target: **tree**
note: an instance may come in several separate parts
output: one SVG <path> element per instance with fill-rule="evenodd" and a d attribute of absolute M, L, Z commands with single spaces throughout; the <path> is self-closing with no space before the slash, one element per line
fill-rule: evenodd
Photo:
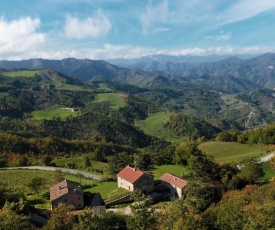
<path fill-rule="evenodd" d="M 240 171 L 240 175 L 247 180 L 250 184 L 254 183 L 257 179 L 263 176 L 264 176 L 264 174 L 263 170 L 262 165 L 257 163 L 249 162 L 242 167 Z"/>
<path fill-rule="evenodd" d="M 120 152 L 122 153 L 115 154 L 114 156 L 110 157 L 109 162 L 109 170 L 110 174 L 114 175 L 118 173 L 120 171 L 126 166 L 133 163 L 133 157 L 129 155 L 129 154 L 125 152 Z"/>
<path fill-rule="evenodd" d="M 92 163 L 91 165 L 91 161 L 89 157 L 87 156 L 85 156 L 84 159 L 84 167 L 87 168 L 91 167 Z"/>
<path fill-rule="evenodd" d="M 39 192 L 41 187 L 42 187 L 44 182 L 43 178 L 37 176 L 33 178 L 32 178 L 30 182 L 27 185 L 29 188 L 34 190 L 37 194 L 39 197 Z"/>
<path fill-rule="evenodd" d="M 131 230 L 139 230 L 154 229 L 154 227 L 156 223 L 155 210 L 151 207 L 151 203 L 152 203 L 151 199 L 145 197 L 145 195 L 144 195 L 139 192 L 138 192 L 134 194 L 134 201 L 130 206 L 132 214 L 127 220 L 127 228 Z"/>
<path fill-rule="evenodd" d="M 141 154 L 136 154 L 134 157 L 134 166 L 137 168 L 145 170 L 152 168 L 153 164 L 153 162 L 151 154 L 147 153 L 139 153 Z"/>
<path fill-rule="evenodd" d="M 198 181 L 190 181 L 187 185 L 183 192 L 184 202 L 185 203 L 192 207 L 196 209 L 198 213 L 203 212 L 213 203 L 214 203 L 218 202 L 221 198 L 221 191 L 214 185 L 208 182 L 201 181 L 197 180 Z"/>
<path fill-rule="evenodd" d="M 92 211 L 93 210 L 87 209 L 79 215 L 79 223 L 75 225 L 73 229 L 76 230 L 84 230 L 82 229 L 89 230 L 106 230 L 117 229 L 126 230 L 126 218 L 124 215 L 115 213 L 113 212 L 107 212 L 103 211 L 99 213 L 95 216 Z"/>
<path fill-rule="evenodd" d="M 174 162 L 177 164 L 187 165 L 187 161 L 190 156 L 195 155 L 200 155 L 202 150 L 198 149 L 198 144 L 195 142 L 186 142 L 181 144 L 176 148 L 174 159 Z"/>
<path fill-rule="evenodd" d="M 64 179 L 63 176 L 62 171 L 59 169 L 58 169 L 54 171 L 53 177 L 53 181 L 56 183 L 60 182 Z"/>
<path fill-rule="evenodd" d="M 74 217 L 72 213 L 70 212 L 73 210 L 73 206 L 67 206 L 61 203 L 59 203 L 57 207 L 52 210 L 51 216 L 46 225 L 45 225 L 43 229 L 46 230 L 51 230 L 55 229 L 60 230 L 66 230 L 73 229 L 74 223 Z"/>
<path fill-rule="evenodd" d="M 26 230 L 31 229 L 31 227 L 29 223 L 29 218 L 26 216 L 18 214 L 9 207 L 9 205 L 5 205 L 5 207 L 1 209 L 0 210 L 0 230 L 6 230 L 10 229 L 17 230 Z"/>
<path fill-rule="evenodd" d="M 275 156 L 274 156 L 269 159 L 271 168 L 275 171 Z"/>
<path fill-rule="evenodd" d="M 43 164 L 47 166 L 50 166 L 53 159 L 54 158 L 48 155 L 47 155 L 43 157 L 42 160 Z"/>

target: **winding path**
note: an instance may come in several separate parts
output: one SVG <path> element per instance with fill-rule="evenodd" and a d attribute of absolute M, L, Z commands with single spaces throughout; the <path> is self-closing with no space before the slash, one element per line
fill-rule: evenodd
<path fill-rule="evenodd" d="M 272 153 L 266 156 L 259 159 L 259 161 L 260 163 L 268 161 L 270 158 L 274 156 L 274 152 L 272 152 Z"/>
<path fill-rule="evenodd" d="M 4 170 L 5 169 L 25 169 L 36 170 L 40 170 L 53 171 L 60 170 L 64 173 L 67 173 L 75 175 L 82 175 L 82 176 L 90 179 L 101 180 L 101 176 L 94 174 L 92 174 L 84 172 L 78 170 L 63 168 L 58 167 L 42 166 L 27 166 L 23 167 L 16 167 L 0 168 L 0 169 Z"/>

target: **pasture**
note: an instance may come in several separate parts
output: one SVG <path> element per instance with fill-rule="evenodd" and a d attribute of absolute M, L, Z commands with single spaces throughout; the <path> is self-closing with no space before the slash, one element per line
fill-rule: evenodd
<path fill-rule="evenodd" d="M 35 75 L 38 71 L 34 70 L 21 70 L 17 71 L 8 71 L 2 72 L 3 77 L 4 76 L 11 77 L 34 77 Z"/>
<path fill-rule="evenodd" d="M 108 102 L 110 107 L 110 108 L 115 110 L 125 106 L 125 100 L 127 96 L 126 94 L 122 93 L 99 93 L 101 94 L 97 94 L 95 100 L 92 102 L 97 102 L 95 103 L 102 102 Z"/>
<path fill-rule="evenodd" d="M 261 147 L 243 144 L 238 143 L 234 142 L 222 142 L 212 141 L 214 142 L 210 142 L 202 143 L 199 147 L 202 151 L 208 155 L 209 155 L 213 156 L 216 161 L 222 164 L 231 162 L 240 163 L 240 162 L 254 158 L 259 158 L 268 154 L 268 147 L 262 146 Z"/>
<path fill-rule="evenodd" d="M 169 130 L 163 127 L 163 124 L 168 121 L 169 117 L 171 113 L 169 112 L 157 112 L 159 113 L 149 114 L 151 115 L 144 120 L 137 120 L 134 124 L 142 130 L 143 130 L 145 134 L 161 138 L 173 143 L 180 143 L 186 140 L 186 138 L 184 137 L 175 137 L 170 134 Z"/>
<path fill-rule="evenodd" d="M 65 166 L 69 163 L 73 163 L 77 165 L 77 169 L 78 167 L 80 169 L 84 167 L 84 157 L 82 156 L 78 156 L 80 157 L 76 157 L 60 158 L 55 158 L 52 162 L 58 167 L 67 167 Z M 93 170 L 100 170 L 104 171 L 108 166 L 108 164 L 106 163 L 92 160 L 91 163 L 92 166 L 91 166 Z"/>
<path fill-rule="evenodd" d="M 55 109 L 49 109 L 34 111 L 31 114 L 34 120 L 44 120 L 42 119 L 50 120 L 54 118 L 58 118 L 58 116 L 61 120 L 65 120 L 67 117 L 72 116 L 74 117 L 78 115 L 79 113 L 74 111 L 73 112 L 71 108 L 59 108 Z"/>

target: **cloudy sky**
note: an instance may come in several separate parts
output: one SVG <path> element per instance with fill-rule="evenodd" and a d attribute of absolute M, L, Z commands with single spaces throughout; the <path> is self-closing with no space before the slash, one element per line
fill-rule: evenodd
<path fill-rule="evenodd" d="M 1 0 L 0 15 L 0 60 L 14 60 L 34 58 L 60 59 L 69 57 L 94 59 L 131 58 L 154 54 L 183 55 L 233 54 L 258 54 L 268 52 L 275 52 L 275 0 L 270 0 Z"/>

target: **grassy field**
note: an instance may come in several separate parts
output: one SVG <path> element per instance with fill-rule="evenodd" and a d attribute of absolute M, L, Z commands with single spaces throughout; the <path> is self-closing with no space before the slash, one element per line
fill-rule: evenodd
<path fill-rule="evenodd" d="M 267 180 L 268 180 L 272 178 L 273 177 L 275 177 L 275 171 L 271 169 L 270 162 L 268 161 L 263 163 L 262 164 L 264 173 L 265 173 L 264 177 L 263 177 L 260 179 Z"/>
<path fill-rule="evenodd" d="M 22 70 L 20 71 L 12 71 L 2 72 L 2 75 L 10 77 L 34 77 L 35 75 L 38 71 L 32 70 Z"/>
<path fill-rule="evenodd" d="M 55 85 L 55 89 L 60 90 L 76 91 L 91 91 L 90 89 L 86 89 L 82 87 L 76 85 L 64 84 L 62 81 L 58 80 L 53 80 L 52 79 L 51 84 Z"/>
<path fill-rule="evenodd" d="M 258 148 L 260 147 L 248 145 L 232 142 L 207 142 L 202 144 L 199 147 L 202 151 L 209 155 L 212 155 L 217 162 L 222 163 L 227 163 L 232 162 L 239 163 L 242 161 L 253 158 L 258 158 L 268 154 L 268 148 L 263 146 L 263 147 Z"/>
<path fill-rule="evenodd" d="M 113 109 L 117 109 L 125 106 L 125 100 L 127 96 L 126 94 L 120 93 L 100 93 L 102 94 L 97 94 L 96 98 L 95 98 L 94 102 L 104 102 L 104 101 L 108 102 L 111 108 Z"/>
<path fill-rule="evenodd" d="M 146 134 L 157 137 L 162 138 L 170 142 L 175 143 L 180 143 L 186 140 L 186 138 L 184 137 L 172 137 L 170 134 L 169 130 L 165 128 L 163 128 L 163 124 L 168 120 L 171 113 L 167 112 L 160 112 L 152 114 L 149 117 L 144 120 L 139 120 L 135 122 L 135 125 L 144 131 Z"/>
<path fill-rule="evenodd" d="M 8 92 L 0 92 L 0 99 L 6 97 L 4 96 L 8 96 Z"/>
<path fill-rule="evenodd" d="M 31 114 L 33 117 L 33 119 L 38 120 L 46 119 L 48 120 L 59 117 L 61 120 L 65 120 L 68 116 L 72 116 L 74 117 L 78 115 L 78 112 L 74 112 L 70 109 L 64 109 L 60 108 L 58 109 L 48 109 L 36 111 L 32 112 Z"/>
<path fill-rule="evenodd" d="M 67 163 L 74 163 L 76 164 L 78 168 L 83 168 L 84 164 L 84 157 L 82 156 L 78 156 L 80 157 L 66 158 L 54 159 L 52 162 L 56 164 L 57 167 L 62 167 L 66 166 Z M 93 169 L 98 170 L 105 170 L 108 166 L 108 164 L 106 163 L 101 162 L 97 161 L 91 161 L 92 167 Z"/>
<path fill-rule="evenodd" d="M 176 175 L 180 177 L 184 177 L 189 173 L 187 169 L 185 167 L 178 165 L 164 165 L 160 166 L 156 166 L 154 170 L 153 170 L 150 172 L 154 175 L 154 179 L 157 180 L 164 174 L 166 173 L 170 173 Z"/>

